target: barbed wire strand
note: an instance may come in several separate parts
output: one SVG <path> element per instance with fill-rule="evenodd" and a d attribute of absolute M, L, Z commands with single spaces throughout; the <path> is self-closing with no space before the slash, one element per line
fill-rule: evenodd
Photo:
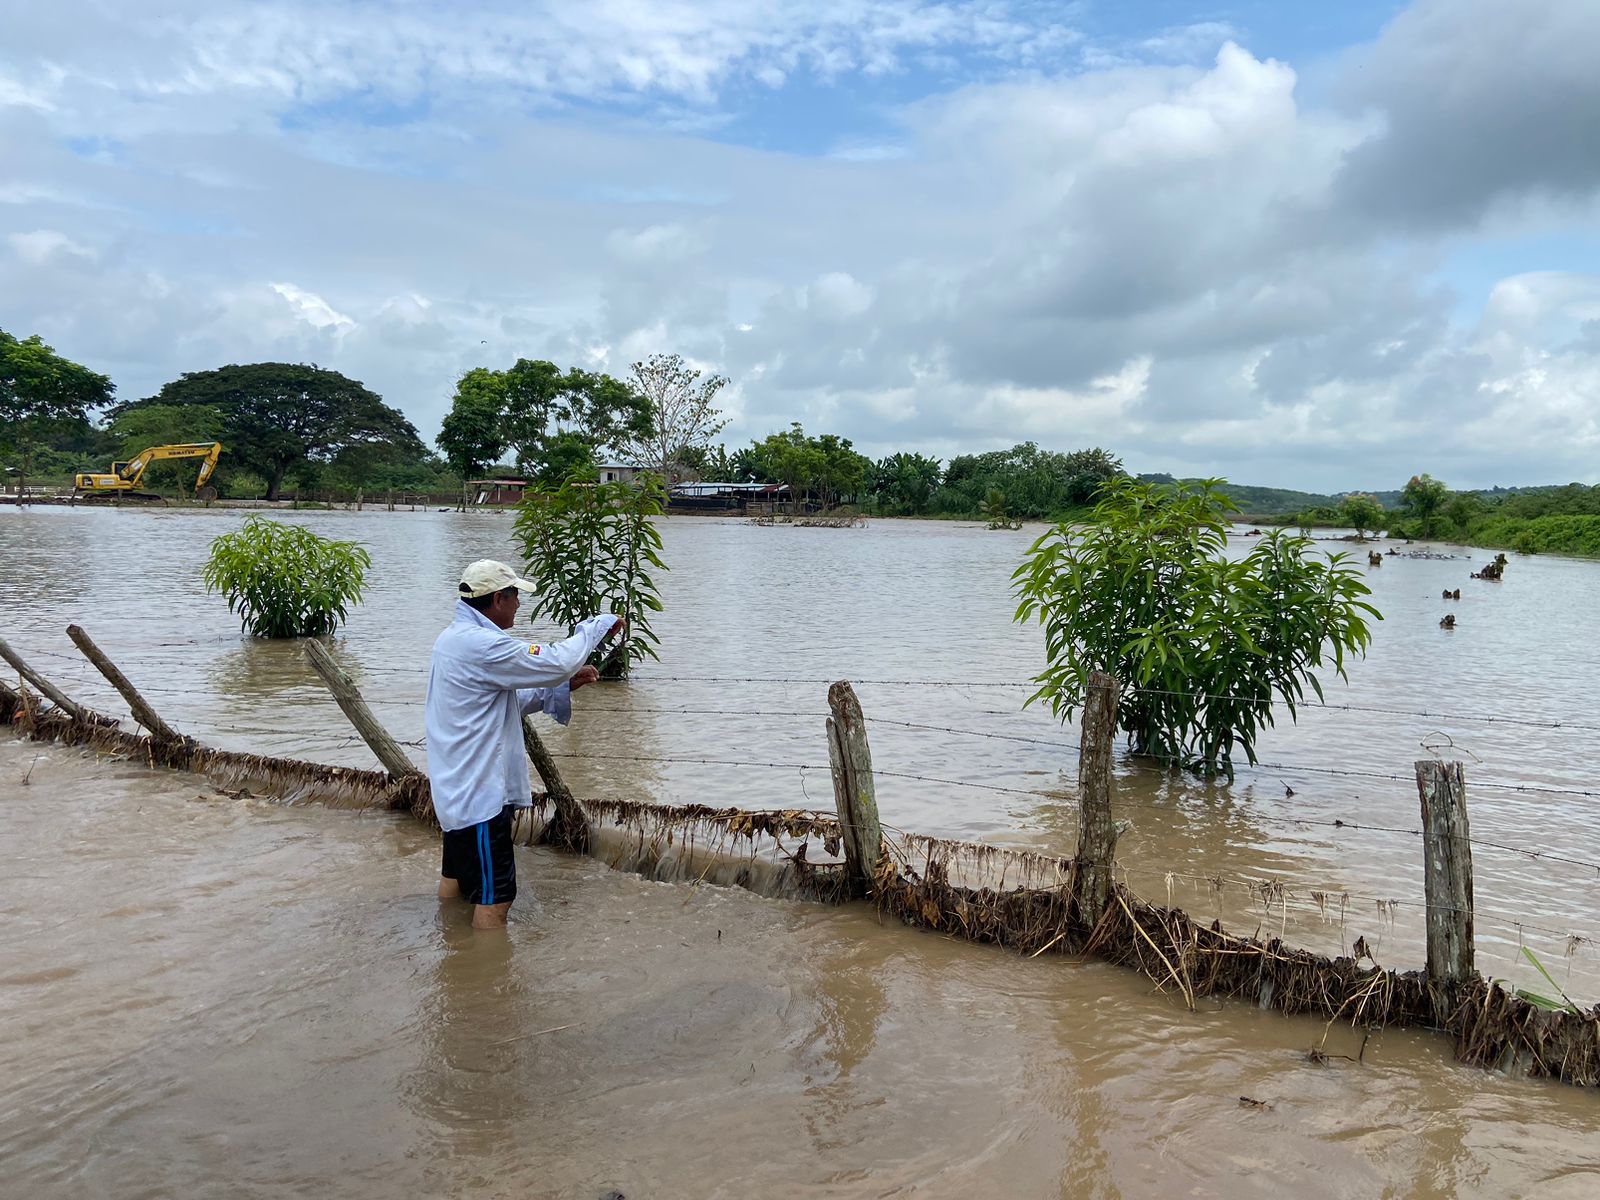
<path fill-rule="evenodd" d="M 1384 897 L 1330 885 L 1307 888 L 1302 880 L 1294 877 L 1257 879 L 1247 876 L 1194 874 L 1119 863 L 1118 868 L 1125 877 L 1133 874 L 1178 879 L 1210 885 L 1220 895 L 1220 884 L 1232 884 L 1249 892 L 1264 904 L 1276 904 L 1285 899 L 1303 909 L 1326 915 L 1338 899 L 1368 902 L 1380 905 L 1427 909 L 1426 899 Z M 1468 907 L 1436 905 L 1434 911 L 1469 914 L 1488 918 L 1492 921 L 1564 938 L 1576 938 L 1587 945 L 1600 941 L 1595 935 L 1531 923 L 1505 909 L 1476 905 Z M 1355 915 L 1339 909 L 1342 919 Z M 1326 899 L 1320 905 L 1314 897 L 1319 894 Z M 1270 891 L 1275 886 L 1282 891 Z"/>
<path fill-rule="evenodd" d="M 552 751 L 553 757 L 577 760 L 622 761 L 669 765 L 709 765 L 790 771 L 831 771 L 830 764 L 749 760 L 686 756 L 623 755 L 577 751 Z M 1300 829 L 1317 828 L 1422 838 L 1421 828 L 1390 826 L 1348 820 L 1252 813 L 1248 820 L 1257 824 L 1284 826 Z M 1074 798 L 1065 790 L 1043 791 L 924 775 L 875 767 L 874 776 L 1032 797 L 1057 803 Z M 1495 850 L 1537 861 L 1565 864 L 1600 873 L 1600 862 L 1519 846 L 1490 839 L 1471 837 L 1466 840 L 1472 847 Z M 342 748 L 364 743 L 360 735 L 308 735 L 292 729 L 232 724 L 207 728 L 239 733 L 252 733 L 301 742 L 308 738 L 332 743 L 332 748 Z M 1118 810 L 1139 810 L 1170 814 L 1172 806 L 1119 799 Z M 396 741 L 400 746 L 426 747 L 426 737 Z"/>
<path fill-rule="evenodd" d="M 1289 763 L 1257 763 L 1237 767 L 1237 771 L 1286 774 L 1312 774 L 1411 783 L 1413 778 L 1392 773 L 1357 771 Z M 1063 742 L 886 718 L 868 718 L 876 723 L 951 734 L 1042 745 L 1075 756 L 1077 749 Z M 579 754 L 567 753 L 565 757 L 589 758 L 700 765 L 718 765 L 806 770 L 828 769 L 819 764 L 783 764 L 727 759 Z M 1062 794 L 884 770 L 877 771 L 887 777 L 1050 799 L 1059 799 Z M 1264 822 L 1419 835 L 1421 831 L 1348 822 L 1341 819 L 1330 822 L 1307 818 L 1275 818 L 1259 814 L 1252 819 Z M 1600 798 L 1600 792 L 1474 779 L 1470 787 Z M 1556 854 L 1473 838 L 1472 844 L 1541 859 L 1600 870 L 1596 864 Z M 233 731 L 329 740 L 329 735 L 296 735 L 293 731 L 234 725 L 223 727 Z M 657 712 L 698 712 L 707 715 L 751 715 L 743 710 L 687 710 L 648 709 Z M 70 656 L 51 651 L 37 651 L 81 668 L 89 665 Z M 145 688 L 155 693 L 192 694 L 190 689 L 156 687 Z M 337 746 L 355 745 L 359 737 L 331 738 Z M 425 746 L 426 738 L 399 743 L 414 747 Z M 820 712 L 801 710 L 786 715 L 821 716 Z M 600 708 L 583 711 L 626 712 L 631 710 Z M 326 703 L 333 703 L 331 695 L 326 695 Z"/>
<path fill-rule="evenodd" d="M 1305 700 L 1295 702 L 1296 709 L 1316 709 L 1419 717 L 1436 720 L 1469 721 L 1571 731 L 1600 732 L 1600 725 L 1560 720 L 1547 721 L 1499 715 L 1470 714 Z M 838 678 L 762 676 L 673 675 L 638 672 L 627 680 L 601 680 L 606 684 L 665 681 L 678 682 L 750 683 L 827 686 Z M 891 686 L 951 688 L 1014 688 L 1039 689 L 1036 681 L 954 680 L 875 678 L 860 678 L 849 681 L 864 686 Z M 1215 700 L 1260 702 L 1262 698 L 1232 693 L 1214 693 L 1128 686 L 1125 692 Z M 370 674 L 395 674 L 421 679 L 426 673 L 416 668 L 383 666 L 375 664 L 355 664 L 358 671 Z M 73 656 L 38 648 L 29 652 L 74 661 Z M 200 643 L 156 643 L 163 646 L 201 644 Z"/>

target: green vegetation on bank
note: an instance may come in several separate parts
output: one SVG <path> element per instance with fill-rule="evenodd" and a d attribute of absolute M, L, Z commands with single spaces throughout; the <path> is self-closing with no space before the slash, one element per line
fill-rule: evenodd
<path fill-rule="evenodd" d="M 953 457 L 947 465 L 919 453 L 899 452 L 875 461 L 855 451 L 850 440 L 829 434 L 810 435 L 796 422 L 788 429 L 732 451 L 721 445 L 706 449 L 689 464 L 695 477 L 717 481 L 783 484 L 828 506 L 847 504 L 874 515 L 993 520 L 998 512 L 1003 523 L 1024 520 L 1056 520 L 1081 514 L 1105 482 L 1125 477 L 1120 460 L 1104 449 L 1092 448 L 1066 453 L 1044 450 L 1029 441 L 1004 450 Z"/>
<path fill-rule="evenodd" d="M 69 489 L 77 472 L 103 472 L 155 445 L 220 440 L 225 451 L 213 484 L 224 498 L 277 498 L 286 487 L 300 495 L 353 497 L 391 492 L 428 493 L 459 491 L 460 482 L 438 456 L 431 453 L 407 418 L 360 383 L 337 372 L 303 364 L 257 363 L 186 373 L 145 399 L 114 404 L 112 381 L 60 356 L 36 337 L 19 340 L 0 329 L 0 462 L 10 486 L 40 485 Z M 192 485 L 193 472 L 182 464 L 157 464 L 146 474 L 146 490 L 184 496 Z"/>
<path fill-rule="evenodd" d="M 0 462 L 6 462 L 16 474 L 21 488 L 30 474 L 55 466 L 55 446 L 79 443 L 89 434 L 88 412 L 109 404 L 115 387 L 109 379 L 59 355 L 37 335 L 20 340 L 0 329 Z"/>
<path fill-rule="evenodd" d="M 1527 553 L 1551 553 L 1600 557 L 1600 515 L 1571 514 L 1526 518 L 1509 517 L 1487 518 L 1476 524 L 1464 541 L 1469 545 Z"/>
<path fill-rule="evenodd" d="M 1391 537 L 1446 541 L 1485 548 L 1530 553 L 1553 553 L 1600 557 L 1600 487 L 1573 483 L 1562 486 L 1457 492 L 1425 472 L 1411 478 L 1400 492 L 1391 494 L 1398 503 L 1386 510 L 1375 497 L 1352 493 L 1333 505 L 1314 506 L 1278 520 L 1282 523 L 1302 526 L 1335 525 L 1366 531 L 1387 531 Z"/>

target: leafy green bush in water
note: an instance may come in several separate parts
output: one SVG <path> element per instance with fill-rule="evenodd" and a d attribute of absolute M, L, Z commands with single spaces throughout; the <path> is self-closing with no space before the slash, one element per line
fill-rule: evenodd
<path fill-rule="evenodd" d="M 1004 491 L 997 487 L 989 487 L 980 509 L 980 515 L 987 518 L 989 530 L 1015 530 L 1021 528 L 1021 521 L 1014 519 L 1008 510 L 1008 503 Z"/>
<path fill-rule="evenodd" d="M 360 600 L 371 556 L 358 543 L 327 540 L 302 527 L 285 524 L 254 515 L 236 532 L 215 538 L 203 575 L 208 592 L 222 592 L 246 631 L 263 638 L 318 636 L 333 632 L 346 619 L 348 606 Z"/>
<path fill-rule="evenodd" d="M 1105 670 L 1125 686 L 1117 717 L 1137 753 L 1209 774 L 1232 774 L 1235 746 L 1253 763 L 1257 733 L 1272 723 L 1275 698 L 1293 715 L 1308 689 L 1323 697 L 1314 669 L 1327 666 L 1343 678 L 1347 656 L 1363 654 L 1371 636 L 1365 618 L 1382 619 L 1362 598 L 1370 592 L 1343 555 L 1309 556 L 1309 540 L 1279 531 L 1263 536 L 1244 559 L 1230 562 L 1225 555 L 1228 514 L 1236 510 L 1215 481 L 1164 486 L 1124 479 L 1107 484 L 1088 527 L 1057 526 L 1036 541 L 1013 577 L 1020 603 L 1016 620 L 1038 620 L 1045 628 L 1047 664 L 1032 700 L 1046 699 L 1057 716 L 1067 720 L 1083 702 L 1089 673 Z"/>
<path fill-rule="evenodd" d="M 514 527 L 528 564 L 525 574 L 539 589 L 529 608 L 530 620 L 546 620 L 573 630 L 578 621 L 607 611 L 628 618 L 628 634 L 620 653 L 611 652 L 595 663 L 612 676 L 625 675 L 632 663 L 647 657 L 656 658 L 659 639 L 650 626 L 651 615 L 663 610 L 652 571 L 667 569 L 660 556 L 661 540 L 651 521 L 664 511 L 665 489 L 658 477 L 648 474 L 633 482 L 599 482 L 593 468 L 579 468 L 558 486 L 535 486 L 525 492 Z"/>

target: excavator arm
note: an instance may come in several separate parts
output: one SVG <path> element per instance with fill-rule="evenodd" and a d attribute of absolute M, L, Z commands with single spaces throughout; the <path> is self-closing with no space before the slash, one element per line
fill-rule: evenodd
<path fill-rule="evenodd" d="M 127 463 L 118 474 L 133 488 L 138 488 L 145 471 L 151 463 L 162 460 L 204 458 L 195 486 L 197 492 L 204 486 L 217 466 L 222 450 L 221 444 L 214 443 L 175 444 L 152 447 L 143 451 Z"/>
<path fill-rule="evenodd" d="M 148 448 L 126 462 L 113 463 L 111 473 L 80 473 L 74 482 L 78 491 L 94 493 L 131 493 L 138 488 L 147 469 L 153 462 L 172 459 L 203 459 L 194 489 L 197 494 L 204 488 L 217 467 L 223 448 L 219 442 L 162 445 Z"/>

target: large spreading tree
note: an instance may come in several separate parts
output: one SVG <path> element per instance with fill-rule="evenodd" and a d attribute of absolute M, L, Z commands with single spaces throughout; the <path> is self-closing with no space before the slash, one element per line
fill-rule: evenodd
<path fill-rule="evenodd" d="M 145 406 L 196 406 L 215 410 L 222 418 L 220 437 L 232 465 L 253 471 L 267 481 L 267 499 L 278 499 L 285 475 L 303 463 L 325 464 L 365 448 L 419 461 L 427 452 L 411 421 L 362 384 L 335 371 L 305 364 L 255 363 L 188 373 L 162 387 L 155 396 L 115 410 L 114 416 Z"/>
<path fill-rule="evenodd" d="M 1125 475 L 1119 458 L 1097 447 L 1068 453 L 1041 450 L 1034 442 L 1025 442 L 1006 450 L 954 457 L 945 472 L 939 507 L 946 511 L 969 512 L 979 509 L 991 488 L 1001 489 L 1014 517 L 1048 519 L 1068 509 L 1092 503 L 1103 486 Z"/>
<path fill-rule="evenodd" d="M 110 404 L 115 385 L 106 377 L 56 354 L 37 334 L 21 340 L 0 329 L 0 455 L 17 460 L 19 498 L 25 495 L 26 479 L 39 446 L 65 434 L 87 431 L 89 411 Z"/>

